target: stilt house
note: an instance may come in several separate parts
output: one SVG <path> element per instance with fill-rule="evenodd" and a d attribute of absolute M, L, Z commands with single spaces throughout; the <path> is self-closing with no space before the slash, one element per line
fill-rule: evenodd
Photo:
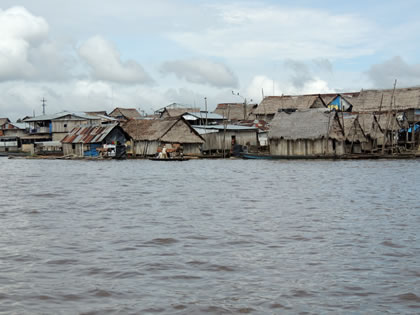
<path fill-rule="evenodd" d="M 181 117 L 170 117 L 162 119 L 147 120 L 147 119 L 132 120 L 121 126 L 129 136 L 130 140 L 131 153 L 135 156 L 152 156 L 156 154 L 158 150 L 158 148 L 164 145 L 182 145 L 184 155 L 196 155 L 200 154 L 201 145 L 204 143 L 204 139 L 193 129 L 185 119 Z"/>
<path fill-rule="evenodd" d="M 347 154 L 357 153 L 362 153 L 362 145 L 366 144 L 368 141 L 358 120 L 358 116 L 353 114 L 354 115 L 347 115 L 349 114 L 344 115 L 338 114 L 339 120 L 340 118 L 344 127 L 345 141 L 345 148 Z"/>
<path fill-rule="evenodd" d="M 336 112 L 331 112 L 323 110 L 306 110 L 308 111 L 284 112 L 279 112 L 271 122 L 271 127 L 268 133 L 270 154 L 281 156 L 305 156 L 309 157 L 326 156 L 335 156 L 345 154 L 344 137 L 344 131 Z"/>
<path fill-rule="evenodd" d="M 120 126 L 113 124 L 115 125 L 95 126 L 88 126 L 76 127 L 67 135 L 61 141 L 63 148 L 63 155 L 74 155 L 80 157 L 98 157 L 106 145 L 115 145 L 115 157 L 121 157 L 118 155 L 122 155 L 126 152 L 118 152 L 117 148 L 122 145 L 124 145 L 128 138 L 127 134 L 123 130 Z"/>
<path fill-rule="evenodd" d="M 265 97 L 261 103 L 253 111 L 253 115 L 258 119 L 262 119 L 267 121 L 271 121 L 278 111 L 301 111 L 310 109 L 321 108 L 326 108 L 326 105 L 323 100 L 319 95 L 299 95 L 297 96 L 269 96 Z"/>

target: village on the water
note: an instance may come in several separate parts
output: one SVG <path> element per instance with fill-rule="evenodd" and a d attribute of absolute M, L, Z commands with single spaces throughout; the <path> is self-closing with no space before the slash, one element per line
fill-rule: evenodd
<path fill-rule="evenodd" d="M 160 109 L 150 115 L 142 114 L 135 108 L 116 107 L 112 112 L 100 111 L 46 113 L 44 104 L 43 116 L 23 117 L 15 122 L 7 118 L 7 113 L 0 113 L 0 138 L 0 155 L 12 157 L 73 159 L 144 158 L 167 160 L 185 160 L 193 158 L 235 157 L 260 159 L 293 158 L 326 158 L 343 159 L 347 158 L 420 157 L 420 87 L 382 90 L 362 90 L 357 92 L 299 95 L 265 96 L 259 104 L 248 103 L 245 98 L 243 103 L 220 103 L 213 112 L 191 106 L 174 103 Z"/>

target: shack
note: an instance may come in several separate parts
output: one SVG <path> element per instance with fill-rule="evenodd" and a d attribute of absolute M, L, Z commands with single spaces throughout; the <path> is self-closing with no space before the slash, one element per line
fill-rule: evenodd
<path fill-rule="evenodd" d="M 72 112 L 65 111 L 54 114 L 38 116 L 24 119 L 23 122 L 28 123 L 30 127 L 29 130 L 30 135 L 43 136 L 48 136 L 50 140 L 55 141 L 60 141 L 74 128 L 78 126 L 85 125 L 101 125 L 102 120 L 99 116 L 88 115 L 83 112 Z"/>
<path fill-rule="evenodd" d="M 129 135 L 130 141 L 131 153 L 135 156 L 153 156 L 158 152 L 158 148 L 164 145 L 170 146 L 174 145 L 182 147 L 184 155 L 199 155 L 201 146 L 204 142 L 204 139 L 190 125 L 182 116 L 151 120 L 145 119 L 132 120 L 122 125 L 123 130 Z"/>
<path fill-rule="evenodd" d="M 21 145 L 20 138 L 15 136 L 0 136 L 0 155 L 4 152 L 9 153 L 13 153 L 20 152 L 21 150 Z"/>
<path fill-rule="evenodd" d="M 236 145 L 248 147 L 252 146 L 257 147 L 259 146 L 258 135 L 258 128 L 253 126 L 243 126 L 228 124 L 224 125 L 194 126 L 194 129 L 205 139 L 205 143 L 202 149 L 205 154 L 221 153 L 224 151 L 230 152 L 233 145 Z"/>
<path fill-rule="evenodd" d="M 323 110 L 306 110 L 308 111 L 284 112 L 279 112 L 271 123 L 271 127 L 268 134 L 270 155 L 290 157 L 297 156 L 313 157 L 324 156 L 339 156 L 345 154 L 344 135 L 344 130 L 335 111 L 330 112 Z"/>
<path fill-rule="evenodd" d="M 243 120 L 254 119 L 253 111 L 257 106 L 256 104 L 236 103 L 219 103 L 214 111 L 214 113 L 227 117 L 228 120 L 234 122 Z"/>
<path fill-rule="evenodd" d="M 182 116 L 189 124 L 194 125 L 210 125 L 223 123 L 225 119 L 225 117 L 221 115 L 214 113 L 208 113 L 204 111 L 199 111 L 201 112 L 189 112 L 182 115 Z"/>
<path fill-rule="evenodd" d="M 72 155 L 79 157 L 92 157 L 107 156 L 121 158 L 125 156 L 125 143 L 128 138 L 128 136 L 120 126 L 113 124 L 115 125 L 95 126 L 88 126 L 76 127 L 67 135 L 61 141 L 63 148 L 63 153 L 65 156 Z M 110 152 L 108 152 L 108 145 L 112 145 Z"/>
<path fill-rule="evenodd" d="M 253 111 L 253 115 L 258 119 L 265 120 L 269 122 L 273 119 L 277 112 L 282 111 L 302 111 L 310 109 L 321 108 L 326 108 L 326 105 L 323 99 L 318 95 L 300 95 L 294 96 L 286 95 L 284 96 L 269 96 L 265 97 L 259 105 Z"/>
<path fill-rule="evenodd" d="M 141 116 L 137 109 L 133 108 L 122 108 L 118 107 L 111 111 L 109 115 L 109 116 L 114 118 L 120 121 L 128 121 L 128 120 L 141 118 Z"/>
<path fill-rule="evenodd" d="M 188 112 L 189 113 L 196 113 L 200 112 L 200 109 L 196 107 L 192 107 L 188 105 L 177 103 L 173 103 L 166 106 L 155 111 L 155 114 L 159 116 L 157 117 L 159 118 L 178 117 L 183 115 Z"/>
<path fill-rule="evenodd" d="M 369 142 L 363 131 L 358 119 L 358 116 L 354 114 L 339 114 L 339 118 L 341 118 L 344 127 L 345 141 L 345 145 L 346 153 L 351 154 L 353 153 L 358 154 L 362 153 L 362 144 Z"/>
<path fill-rule="evenodd" d="M 361 144 L 363 151 L 373 153 L 378 151 L 379 146 L 381 146 L 383 142 L 384 138 L 384 134 L 381 129 L 375 116 L 373 113 L 357 113 L 358 121 L 364 133 L 364 134 L 368 141 Z"/>

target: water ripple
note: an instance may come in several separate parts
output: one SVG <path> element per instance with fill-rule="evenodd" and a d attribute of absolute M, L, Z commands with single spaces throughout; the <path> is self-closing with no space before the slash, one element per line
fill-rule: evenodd
<path fill-rule="evenodd" d="M 0 258 L 0 314 L 263 314 L 360 314 L 408 314 L 419 313 L 420 248 L 418 244 L 419 194 L 413 179 L 420 178 L 420 169 L 418 160 L 362 161 L 278 161 L 194 160 L 177 164 L 162 164 L 147 160 L 105 161 L 101 162 L 79 161 L 1 159 L 0 168 Z"/>

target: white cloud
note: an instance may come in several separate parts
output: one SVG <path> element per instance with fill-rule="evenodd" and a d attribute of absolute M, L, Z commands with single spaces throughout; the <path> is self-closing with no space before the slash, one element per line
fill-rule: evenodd
<path fill-rule="evenodd" d="M 178 78 L 183 79 L 191 83 L 206 84 L 216 87 L 237 87 L 238 83 L 238 80 L 234 73 L 224 64 L 203 59 L 193 59 L 189 60 L 178 60 L 165 62 L 161 67 L 161 73 L 174 73 Z"/>
<path fill-rule="evenodd" d="M 36 67 L 29 61 L 29 50 L 33 47 L 37 47 L 37 45 L 46 39 L 48 34 L 48 24 L 43 18 L 34 16 L 22 7 L 13 7 L 6 10 L 0 10 L 0 80 L 9 80 L 25 78 L 29 78 L 36 74 Z"/>
<path fill-rule="evenodd" d="M 78 51 L 80 56 L 88 65 L 90 67 L 93 78 L 100 80 L 110 81 L 124 83 L 151 83 L 152 79 L 138 63 L 132 60 L 122 61 L 120 54 L 116 47 L 108 41 L 98 35 L 89 39 L 80 46 Z"/>
<path fill-rule="evenodd" d="M 254 102 L 259 102 L 262 98 L 262 94 L 264 91 L 264 96 L 277 95 L 292 95 L 309 94 L 328 93 L 335 92 L 335 90 L 329 87 L 328 82 L 320 78 L 314 77 L 307 81 L 301 86 L 296 86 L 291 83 L 287 80 L 277 81 L 264 75 L 256 75 L 251 81 L 246 91 L 248 96 L 254 100 Z"/>
<path fill-rule="evenodd" d="M 164 95 L 167 101 L 168 100 L 166 104 L 164 105 L 167 105 L 174 102 L 191 106 L 199 108 L 204 108 L 204 99 L 205 95 L 201 93 L 197 93 L 197 92 L 187 88 L 180 88 L 176 89 L 172 88 L 167 90 L 164 94 Z"/>
<path fill-rule="evenodd" d="M 369 70 L 366 72 L 369 78 L 373 83 L 375 87 L 380 88 L 391 88 L 393 85 L 396 78 L 397 80 L 397 85 L 401 87 L 411 86 L 416 85 L 420 85 L 420 64 L 409 64 L 403 60 L 400 56 L 396 56 L 379 64 L 375 64 L 371 66 Z"/>
<path fill-rule="evenodd" d="M 171 39 L 193 51 L 206 55 L 221 56 L 227 58 L 250 58 L 281 59 L 285 58 L 302 59 L 325 58 L 344 58 L 372 54 L 375 48 L 373 39 L 374 27 L 369 21 L 356 16 L 344 14 L 333 14 L 323 10 L 294 8 L 275 6 L 259 5 L 247 6 L 243 3 L 235 5 L 228 5 L 212 6 L 219 12 L 219 16 L 212 27 L 202 30 L 182 32 L 173 32 L 168 35 Z"/>

